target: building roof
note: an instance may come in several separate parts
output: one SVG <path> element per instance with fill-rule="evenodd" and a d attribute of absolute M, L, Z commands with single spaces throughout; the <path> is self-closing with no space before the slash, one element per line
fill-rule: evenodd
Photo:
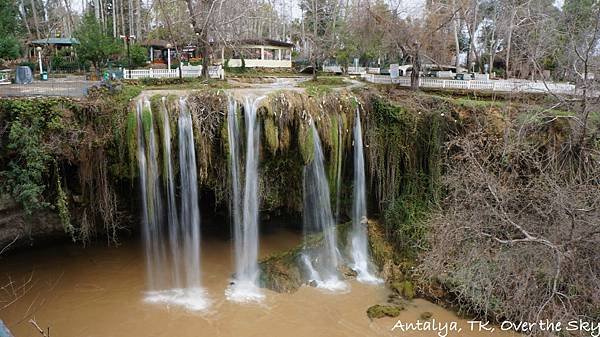
<path fill-rule="evenodd" d="M 30 44 L 37 45 L 63 45 L 65 46 L 78 45 L 80 44 L 78 40 L 74 38 L 46 38 L 44 39 L 33 40 Z"/>
<path fill-rule="evenodd" d="M 290 48 L 294 47 L 294 44 L 282 41 L 270 39 L 264 39 L 260 38 L 262 39 L 245 39 L 237 41 L 238 44 L 245 45 L 262 45 L 267 46 L 286 47 Z"/>

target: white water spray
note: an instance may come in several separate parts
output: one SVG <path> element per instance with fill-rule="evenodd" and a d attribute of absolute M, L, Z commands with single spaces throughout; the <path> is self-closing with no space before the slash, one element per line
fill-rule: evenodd
<path fill-rule="evenodd" d="M 257 118 L 257 112 L 260 101 L 265 97 L 254 97 L 246 96 L 244 103 L 246 140 L 245 173 L 243 196 L 241 190 L 239 160 L 240 162 L 239 129 L 237 121 L 237 104 L 230 99 L 228 115 L 228 133 L 230 145 L 230 167 L 232 182 L 232 207 L 234 234 L 235 260 L 236 271 L 234 283 L 226 290 L 227 299 L 238 302 L 261 301 L 265 295 L 259 290 L 258 283 L 259 272 L 258 265 L 258 212 L 259 208 L 258 183 L 258 169 L 260 130 Z"/>
<path fill-rule="evenodd" d="M 303 191 L 304 201 L 303 216 L 305 243 L 305 249 L 302 259 L 308 271 L 310 280 L 316 282 L 318 287 L 334 291 L 345 290 L 348 286 L 340 279 L 338 271 L 340 256 L 337 246 L 336 228 L 331 208 L 329 185 L 325 174 L 323 153 L 319 136 L 312 120 L 310 125 L 314 148 L 314 158 L 311 163 L 304 167 Z M 310 247 L 310 239 L 313 235 L 321 233 L 323 237 L 323 245 L 318 247 Z"/>
<path fill-rule="evenodd" d="M 351 248 L 352 268 L 358 273 L 357 278 L 359 282 L 375 284 L 384 282 L 372 272 L 373 268 L 370 261 L 368 243 L 366 199 L 366 191 L 362 130 L 359 109 L 357 106 L 356 112 L 354 130 L 354 173 L 353 202 L 352 219 L 353 227 L 350 236 Z"/>
<path fill-rule="evenodd" d="M 158 152 L 153 119 L 150 102 L 144 99 L 138 102 L 138 160 L 142 190 L 144 229 L 144 238 L 148 276 L 148 290 L 145 300 L 152 303 L 163 303 L 179 305 L 191 310 L 205 310 L 209 305 L 205 290 L 201 287 L 200 274 L 200 218 L 198 199 L 195 152 L 191 117 L 184 100 L 180 100 L 180 111 L 178 127 L 181 197 L 180 217 L 178 219 L 175 190 L 175 180 L 172 162 L 171 139 L 171 130 L 164 98 L 161 103 L 161 112 L 163 135 L 163 180 L 166 191 L 167 205 L 166 212 L 162 205 L 163 192 L 159 177 Z"/>

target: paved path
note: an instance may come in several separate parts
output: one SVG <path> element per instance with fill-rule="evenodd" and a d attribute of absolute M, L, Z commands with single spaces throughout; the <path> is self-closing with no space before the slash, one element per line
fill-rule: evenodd
<path fill-rule="evenodd" d="M 82 97 L 86 95 L 89 88 L 100 83 L 93 81 L 87 81 L 81 78 L 76 77 L 74 78 L 49 79 L 48 81 L 35 81 L 29 84 L 4 84 L 0 85 L 0 97 L 25 97 L 48 96 L 77 97 Z"/>

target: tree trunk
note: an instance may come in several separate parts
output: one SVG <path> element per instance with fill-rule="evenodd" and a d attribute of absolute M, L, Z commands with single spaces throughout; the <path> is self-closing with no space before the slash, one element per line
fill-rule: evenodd
<path fill-rule="evenodd" d="M 116 0 L 112 0 L 112 17 L 113 35 L 114 38 L 117 38 L 117 15 Z M 66 1 L 68 0 L 64 0 Z"/>
<path fill-rule="evenodd" d="M 481 69 L 481 64 L 480 59 L 475 47 L 475 33 L 477 29 L 477 23 L 478 7 L 479 5 L 477 1 L 475 4 L 472 20 L 469 31 L 470 35 L 469 39 L 470 41 L 470 48 L 469 54 L 472 52 L 475 57 L 475 60 Z"/>
<path fill-rule="evenodd" d="M 512 38 L 514 27 L 514 21 L 516 17 L 516 13 L 517 13 L 516 9 L 513 9 L 513 10 L 510 21 L 508 34 L 507 39 L 507 46 L 505 64 L 505 79 L 508 79 L 510 75 L 510 62 L 511 52 Z"/>
<path fill-rule="evenodd" d="M 141 0 L 136 0 L 136 39 L 140 40 L 142 36 L 141 23 Z"/>
<path fill-rule="evenodd" d="M 23 3 L 23 5 L 20 5 L 18 9 L 19 9 L 19 14 L 21 18 L 21 20 L 24 24 L 26 28 L 28 36 L 29 37 L 31 37 L 32 33 L 27 19 L 26 12 Z"/>
<path fill-rule="evenodd" d="M 317 35 L 318 31 L 318 24 L 319 20 L 318 15 L 318 5 L 316 0 L 313 0 L 313 13 L 314 17 L 313 28 L 313 44 L 311 52 L 312 52 L 313 58 L 313 73 L 312 77 L 313 81 L 317 81 L 317 68 L 318 64 L 317 57 L 317 53 L 318 49 L 316 44 L 318 39 Z"/>
<path fill-rule="evenodd" d="M 32 9 L 32 15 L 33 17 L 36 34 L 36 38 L 39 39 L 40 39 L 41 36 L 39 27 L 39 23 L 37 15 L 37 11 L 35 6 L 35 2 L 34 0 L 30 0 L 31 5 Z"/>
<path fill-rule="evenodd" d="M 460 65 L 460 59 L 459 61 L 460 53 L 460 45 L 458 32 L 459 28 L 459 23 L 460 21 L 455 18 L 453 21 L 453 26 L 454 30 L 453 34 L 454 34 L 455 49 L 455 53 L 456 57 L 455 62 L 456 71 L 458 72 L 458 69 Z M 457 13 L 456 8 L 456 0 L 453 0 L 453 6 L 455 13 Z"/>
<path fill-rule="evenodd" d="M 489 53 L 490 53 L 489 57 L 488 72 L 491 77 L 492 74 L 494 65 L 495 51 L 495 41 L 494 43 L 495 35 L 495 30 L 492 30 L 490 41 L 490 49 Z"/>
<path fill-rule="evenodd" d="M 208 41 L 208 35 L 204 27 L 199 25 L 195 15 L 194 7 L 191 0 L 185 0 L 189 14 L 189 21 L 197 38 L 198 49 L 202 54 L 202 66 L 202 75 L 205 79 L 209 79 L 209 61 L 210 45 Z M 200 0 L 203 7 L 209 8 L 212 0 Z"/>
<path fill-rule="evenodd" d="M 133 12 L 133 2 L 132 0 L 128 0 L 128 12 L 129 20 L 128 24 L 129 28 L 128 35 L 130 36 L 134 34 L 133 23 L 134 19 Z"/>
<path fill-rule="evenodd" d="M 416 43 L 414 47 L 415 49 L 413 56 L 412 64 L 413 68 L 411 74 L 411 90 L 418 90 L 419 88 L 419 80 L 421 64 L 420 59 L 420 46 Z"/>
<path fill-rule="evenodd" d="M 126 32 L 125 25 L 124 5 L 123 1 L 125 0 L 118 0 L 119 5 L 120 19 L 121 21 L 120 34 L 125 35 L 126 35 L 125 30 Z"/>
<path fill-rule="evenodd" d="M 71 36 L 71 33 L 75 26 L 74 23 L 72 15 L 71 6 L 70 8 L 69 0 L 64 0 L 65 9 L 67 13 L 66 21 L 69 28 L 69 34 L 67 35 Z"/>

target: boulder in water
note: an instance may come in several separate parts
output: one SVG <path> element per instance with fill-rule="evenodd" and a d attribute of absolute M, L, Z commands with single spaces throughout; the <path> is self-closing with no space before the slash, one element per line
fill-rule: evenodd
<path fill-rule="evenodd" d="M 380 304 L 369 307 L 367 310 L 367 315 L 370 319 L 388 317 L 395 317 L 399 316 L 400 312 L 405 309 L 403 306 L 393 305 L 378 305 Z"/>
<path fill-rule="evenodd" d="M 339 271 L 343 274 L 345 278 L 350 279 L 355 278 L 358 274 L 358 272 L 351 268 L 345 265 L 343 265 L 339 267 Z"/>

